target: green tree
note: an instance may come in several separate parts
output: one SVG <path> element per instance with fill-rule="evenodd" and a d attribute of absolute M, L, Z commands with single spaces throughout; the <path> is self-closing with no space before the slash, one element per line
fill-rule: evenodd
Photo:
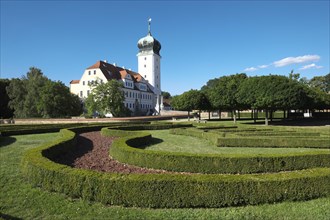
<path fill-rule="evenodd" d="M 170 99 L 172 97 L 170 93 L 165 91 L 162 91 L 161 94 L 162 95 L 164 99 Z"/>
<path fill-rule="evenodd" d="M 8 104 L 10 108 L 14 111 L 14 116 L 20 118 L 24 118 L 28 117 L 28 116 L 25 111 L 24 105 L 25 99 L 27 93 L 24 81 L 20 79 L 16 78 L 14 79 L 12 79 L 9 85 L 6 89 L 10 100 Z"/>
<path fill-rule="evenodd" d="M 87 111 L 87 115 L 91 117 L 93 117 L 96 112 L 98 111 L 98 107 L 94 97 L 94 94 L 92 93 L 91 92 L 85 100 L 84 99 L 85 110 Z"/>
<path fill-rule="evenodd" d="M 111 80 L 106 83 L 102 83 L 94 86 L 91 93 L 87 99 L 85 105 L 89 112 L 96 110 L 103 115 L 110 113 L 115 117 L 127 116 L 129 113 L 129 111 L 124 105 L 125 98 L 122 90 L 123 84 L 115 80 Z"/>
<path fill-rule="evenodd" d="M 262 110 L 266 111 L 265 124 L 268 125 L 268 114 L 278 109 L 288 110 L 291 109 L 301 109 L 305 107 L 308 100 L 307 95 L 305 91 L 304 86 L 294 79 L 290 79 L 284 76 L 270 75 L 268 76 L 250 77 L 242 83 L 236 95 L 238 102 L 248 106 L 252 109 L 257 110 Z"/>
<path fill-rule="evenodd" d="M 190 90 L 180 95 L 172 97 L 172 105 L 175 109 L 184 111 L 188 111 L 188 117 L 190 117 L 190 112 L 194 110 L 198 110 L 199 112 L 199 118 L 200 116 L 201 110 L 208 110 L 210 105 L 209 100 L 208 100 L 206 95 L 200 91 L 198 90 Z"/>
<path fill-rule="evenodd" d="M 57 82 L 48 80 L 45 84 L 41 89 L 41 96 L 38 105 L 38 111 L 40 111 L 43 117 L 61 117 L 76 116 L 82 114 L 82 106 L 79 97 L 73 94 L 71 94 L 69 88 L 65 86 L 62 82 L 58 81 Z"/>
<path fill-rule="evenodd" d="M 9 100 L 10 100 L 6 89 L 9 85 L 10 84 L 10 80 L 6 79 L 0 79 L 0 98 L 1 96 L 0 103 L 0 118 L 9 118 L 13 117 L 13 111 L 10 107 L 9 109 Z"/>
<path fill-rule="evenodd" d="M 309 85 L 312 87 L 320 89 L 322 91 L 327 93 L 330 92 L 330 73 L 324 76 L 316 76 L 312 78 L 309 82 Z"/>
<path fill-rule="evenodd" d="M 9 107 L 14 110 L 14 115 L 19 118 L 36 117 L 66 117 L 81 114 L 81 102 L 77 96 L 70 93 L 69 88 L 60 82 L 54 82 L 50 80 L 45 76 L 43 74 L 41 70 L 37 68 L 31 67 L 28 73 L 20 79 L 12 79 L 9 85 L 6 89 L 10 99 L 9 103 Z"/>
<path fill-rule="evenodd" d="M 42 71 L 40 69 L 33 67 L 31 67 L 29 72 L 28 72 L 26 76 L 27 77 L 23 76 L 24 87 L 25 86 L 27 92 L 25 96 L 24 105 L 24 111 L 28 118 L 29 117 L 43 117 L 43 115 L 41 111 L 40 110 L 40 106 L 41 92 L 42 88 L 46 83 L 49 79 L 43 75 Z"/>
<path fill-rule="evenodd" d="M 210 80 L 201 90 L 207 94 L 213 109 L 228 110 L 233 112 L 233 119 L 236 124 L 236 110 L 244 109 L 246 107 L 239 102 L 238 103 L 236 94 L 238 90 L 241 83 L 247 78 L 246 74 L 242 73 L 228 76 L 224 76 L 216 79 Z"/>

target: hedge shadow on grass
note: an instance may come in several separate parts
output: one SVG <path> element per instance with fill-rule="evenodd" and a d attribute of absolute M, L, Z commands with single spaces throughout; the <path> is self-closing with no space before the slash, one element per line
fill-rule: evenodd
<path fill-rule="evenodd" d="M 13 137 L 0 137 L 0 148 L 3 147 L 13 144 L 15 142 L 16 142 L 17 139 Z"/>

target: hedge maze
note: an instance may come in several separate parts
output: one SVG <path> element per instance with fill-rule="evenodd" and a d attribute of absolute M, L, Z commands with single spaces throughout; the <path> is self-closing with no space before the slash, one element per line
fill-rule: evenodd
<path fill-rule="evenodd" d="M 70 151 L 75 147 L 76 133 L 102 128 L 93 126 L 85 126 L 60 130 L 62 137 L 57 141 L 32 149 L 25 154 L 22 163 L 22 170 L 25 177 L 34 185 L 50 191 L 54 191 L 67 194 L 68 196 L 81 198 L 113 205 L 162 208 L 199 207 L 221 207 L 243 205 L 252 205 L 285 201 L 304 200 L 321 197 L 330 196 L 330 134 L 307 131 L 291 130 L 227 127 L 192 127 L 192 125 L 172 124 L 156 124 L 145 123 L 141 124 L 117 124 L 101 129 L 102 135 L 118 137 L 113 143 L 109 155 L 121 162 L 148 168 L 168 170 L 172 173 L 154 174 L 128 174 L 106 173 L 89 170 L 76 169 L 53 162 L 52 158 Z M 254 154 L 230 154 L 218 155 L 183 153 L 152 151 L 143 149 L 151 142 L 152 136 L 147 130 L 170 129 L 171 134 L 186 135 L 207 139 L 209 143 L 221 147 L 228 147 L 287 148 L 310 148 L 304 152 L 262 155 Z"/>

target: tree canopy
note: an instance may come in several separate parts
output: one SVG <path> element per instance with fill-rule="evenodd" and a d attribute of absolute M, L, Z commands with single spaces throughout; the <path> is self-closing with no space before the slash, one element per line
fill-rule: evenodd
<path fill-rule="evenodd" d="M 45 76 L 39 68 L 31 67 L 28 73 L 20 79 L 12 79 L 6 89 L 8 96 L 10 100 L 8 104 L 9 107 L 14 110 L 14 115 L 19 118 L 38 117 L 42 117 L 46 118 L 53 117 L 63 117 L 76 116 L 82 114 L 82 107 L 78 96 L 71 94 L 68 87 L 67 87 L 61 82 L 56 82 L 52 81 Z"/>
<path fill-rule="evenodd" d="M 193 110 L 200 110 L 198 111 L 205 110 L 209 110 L 210 108 L 210 104 L 208 99 L 206 95 L 202 92 L 198 90 L 191 90 L 187 91 L 182 94 L 177 96 L 173 96 L 171 104 L 175 109 L 180 110 L 191 112 Z"/>
<path fill-rule="evenodd" d="M 9 85 L 10 84 L 10 80 L 6 79 L 0 79 L 0 114 L 0 118 L 9 118 L 13 117 L 13 110 L 8 106 L 9 100 L 10 100 L 8 95 L 6 89 Z"/>
<path fill-rule="evenodd" d="M 88 112 L 91 115 L 97 112 L 102 115 L 107 115 L 105 114 L 111 113 L 115 117 L 126 116 L 130 115 L 129 109 L 124 106 L 125 97 L 123 92 L 121 88 L 123 87 L 122 83 L 121 83 L 116 80 L 111 80 L 106 83 L 96 84 L 93 87 L 92 91 L 85 101 L 85 105 Z"/>
<path fill-rule="evenodd" d="M 161 94 L 162 95 L 164 99 L 168 99 L 172 98 L 172 97 L 170 93 L 165 91 L 162 91 Z"/>

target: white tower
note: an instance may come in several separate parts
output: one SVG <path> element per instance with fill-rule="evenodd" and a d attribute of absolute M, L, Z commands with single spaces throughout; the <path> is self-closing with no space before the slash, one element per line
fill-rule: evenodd
<path fill-rule="evenodd" d="M 161 86 L 160 65 L 160 61 L 161 57 L 159 51 L 160 53 L 161 46 L 160 42 L 155 39 L 151 34 L 151 17 L 148 21 L 148 33 L 146 37 L 141 38 L 138 42 L 139 53 L 137 54 L 138 60 L 138 71 L 149 83 L 151 88 L 156 95 L 155 100 L 155 109 L 159 114 L 162 107 Z"/>

